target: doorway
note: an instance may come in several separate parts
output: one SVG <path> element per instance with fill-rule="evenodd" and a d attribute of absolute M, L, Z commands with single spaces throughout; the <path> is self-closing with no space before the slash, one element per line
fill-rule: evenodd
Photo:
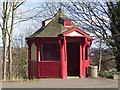
<path fill-rule="evenodd" d="M 67 70 L 68 76 L 79 76 L 80 74 L 80 50 L 79 43 L 72 43 L 68 42 L 67 45 Z"/>

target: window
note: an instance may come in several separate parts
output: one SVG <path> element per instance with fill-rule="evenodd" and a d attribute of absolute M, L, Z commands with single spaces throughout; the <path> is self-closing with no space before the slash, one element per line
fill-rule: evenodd
<path fill-rule="evenodd" d="M 58 44 L 45 44 L 41 45 L 41 52 L 42 60 L 40 61 L 60 61 L 60 45 Z"/>

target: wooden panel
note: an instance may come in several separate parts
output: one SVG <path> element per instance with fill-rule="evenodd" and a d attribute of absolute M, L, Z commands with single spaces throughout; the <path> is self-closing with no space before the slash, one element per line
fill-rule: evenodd
<path fill-rule="evenodd" d="M 29 78 L 38 78 L 38 74 L 37 69 L 38 71 L 37 66 L 37 62 L 35 61 L 30 61 L 29 64 Z"/>
<path fill-rule="evenodd" d="M 42 61 L 38 63 L 38 66 L 39 70 L 38 68 L 39 72 L 39 78 L 61 78 L 61 72 L 60 65 L 60 61 Z"/>
<path fill-rule="evenodd" d="M 90 60 L 84 60 L 84 67 L 88 67 L 90 64 Z"/>

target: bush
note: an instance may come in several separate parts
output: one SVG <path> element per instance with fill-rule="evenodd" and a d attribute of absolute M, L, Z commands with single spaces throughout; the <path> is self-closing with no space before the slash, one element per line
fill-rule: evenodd
<path fill-rule="evenodd" d="M 114 71 L 108 72 L 102 71 L 98 71 L 98 75 L 101 77 L 109 77 L 115 75 L 120 75 L 120 72 Z"/>

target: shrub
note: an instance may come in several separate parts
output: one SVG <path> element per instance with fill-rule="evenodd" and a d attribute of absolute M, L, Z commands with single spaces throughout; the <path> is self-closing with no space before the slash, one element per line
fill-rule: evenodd
<path fill-rule="evenodd" d="M 101 77 L 109 77 L 115 75 L 120 75 L 120 72 L 114 71 L 108 72 L 102 71 L 98 71 L 98 75 Z"/>

